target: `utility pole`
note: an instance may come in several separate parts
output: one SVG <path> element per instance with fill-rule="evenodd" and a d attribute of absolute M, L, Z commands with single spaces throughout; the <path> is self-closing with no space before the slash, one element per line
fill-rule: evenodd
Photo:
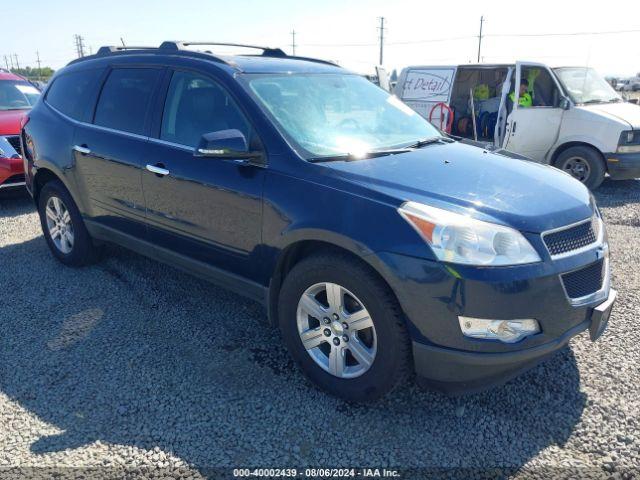
<path fill-rule="evenodd" d="M 296 46 L 295 37 L 296 33 L 294 28 L 291 32 L 292 38 L 292 43 L 291 45 L 292 49 L 292 53 L 294 57 L 296 54 Z"/>
<path fill-rule="evenodd" d="M 121 42 L 123 47 L 126 47 L 123 37 L 120 37 Z"/>
<path fill-rule="evenodd" d="M 18 71 L 20 68 L 20 66 L 18 56 L 17 54 L 14 54 L 16 64 Z"/>
<path fill-rule="evenodd" d="M 379 25 L 380 35 L 379 41 L 380 43 L 379 64 L 380 65 L 384 64 L 383 63 L 383 56 L 384 34 L 384 29 L 385 31 L 384 22 L 385 18 L 384 17 L 380 17 L 380 27 Z"/>
<path fill-rule="evenodd" d="M 481 55 L 481 50 L 482 34 L 484 18 L 481 15 L 480 24 L 479 38 L 478 49 L 477 62 L 480 63 Z"/>
<path fill-rule="evenodd" d="M 9 63 L 8 59 L 6 55 L 4 55 L 4 60 L 6 67 L 7 70 L 10 70 Z"/>
<path fill-rule="evenodd" d="M 41 61 L 39 55 L 39 51 L 36 51 L 37 62 L 38 68 L 38 79 L 41 80 Z"/>
<path fill-rule="evenodd" d="M 78 58 L 84 57 L 84 50 L 83 37 L 77 34 L 74 35 L 74 36 Z"/>

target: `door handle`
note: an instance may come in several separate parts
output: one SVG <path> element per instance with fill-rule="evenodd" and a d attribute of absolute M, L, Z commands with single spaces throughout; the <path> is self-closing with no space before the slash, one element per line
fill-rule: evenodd
<path fill-rule="evenodd" d="M 91 150 L 84 145 L 83 146 L 75 145 L 71 148 L 75 151 L 83 155 L 87 155 L 91 153 Z"/>
<path fill-rule="evenodd" d="M 163 177 L 170 174 L 169 170 L 165 169 L 163 164 L 159 163 L 160 164 L 153 165 L 147 164 L 146 167 L 147 170 L 155 174 L 160 177 Z"/>
<path fill-rule="evenodd" d="M 515 134 L 516 132 L 516 122 L 514 121 L 512 125 L 512 134 Z"/>

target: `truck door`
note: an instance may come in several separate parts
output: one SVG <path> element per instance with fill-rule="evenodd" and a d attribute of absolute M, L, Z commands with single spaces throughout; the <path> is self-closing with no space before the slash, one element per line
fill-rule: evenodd
<path fill-rule="evenodd" d="M 507 99 L 507 108 L 508 114 L 503 143 L 503 147 L 509 150 L 523 155 L 540 162 L 544 162 L 547 152 L 555 143 L 558 136 L 564 111 L 560 106 L 562 97 L 560 88 L 554 76 L 545 65 L 533 63 L 517 62 L 515 80 L 512 84 Z"/>

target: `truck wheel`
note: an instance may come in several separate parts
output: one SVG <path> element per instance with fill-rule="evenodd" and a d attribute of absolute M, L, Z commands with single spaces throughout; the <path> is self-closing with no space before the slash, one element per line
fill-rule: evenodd
<path fill-rule="evenodd" d="M 568 173 L 581 182 L 586 185 L 589 189 L 593 190 L 600 186 L 604 180 L 605 174 L 605 166 L 601 156 L 597 151 L 592 148 L 584 146 L 569 147 L 559 155 L 555 163 L 556 167 Z"/>
<path fill-rule="evenodd" d="M 44 236 L 49 247 L 54 256 L 65 265 L 76 267 L 93 263 L 99 258 L 99 249 L 95 246 L 85 226 L 80 213 L 70 194 L 61 182 L 57 180 L 53 180 L 45 185 L 40 192 L 38 204 L 38 211 Z"/>
<path fill-rule="evenodd" d="M 356 260 L 346 255 L 323 254 L 307 258 L 296 265 L 285 278 L 279 297 L 279 325 L 286 345 L 295 360 L 309 379 L 327 392 L 349 401 L 372 401 L 389 392 L 411 373 L 410 343 L 398 302 L 387 286 L 373 272 Z"/>

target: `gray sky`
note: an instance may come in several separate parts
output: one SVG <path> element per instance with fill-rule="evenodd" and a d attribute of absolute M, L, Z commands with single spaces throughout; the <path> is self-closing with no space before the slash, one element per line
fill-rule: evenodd
<path fill-rule="evenodd" d="M 128 44 L 156 45 L 167 39 L 210 40 L 278 46 L 291 53 L 291 30 L 296 29 L 297 54 L 330 59 L 358 72 L 371 72 L 378 61 L 378 17 L 384 16 L 386 25 L 384 63 L 389 70 L 412 64 L 442 64 L 476 62 L 479 23 L 480 15 L 485 17 L 482 57 L 485 62 L 511 62 L 516 59 L 540 61 L 552 65 L 589 65 L 608 75 L 633 75 L 640 72 L 640 2 L 567 2 L 543 0 L 512 2 L 461 0 L 444 2 L 408 0 L 321 0 L 223 1 L 211 0 L 111 0 L 104 2 L 69 0 L 31 0 L 27 2 L 2 1 L 3 18 L 25 19 L 25 29 L 14 29 L 0 41 L 0 61 L 4 65 L 3 55 L 18 53 L 20 65 L 36 66 L 36 51 L 40 52 L 42 63 L 58 69 L 76 56 L 73 34 L 84 35 L 87 51 L 106 44 L 118 44 L 122 36 Z M 636 30 L 632 32 L 602 35 L 550 36 L 500 36 L 505 35 L 540 35 L 561 33 L 618 31 Z"/>

